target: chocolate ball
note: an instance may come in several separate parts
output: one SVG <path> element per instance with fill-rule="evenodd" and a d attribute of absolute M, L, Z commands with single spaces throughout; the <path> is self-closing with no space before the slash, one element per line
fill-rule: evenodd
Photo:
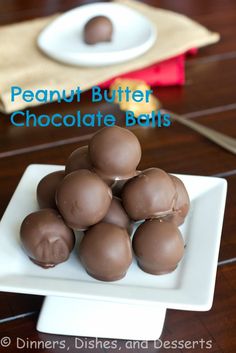
<path fill-rule="evenodd" d="M 82 170 L 75 171 L 67 175 L 62 181 L 58 187 L 56 194 L 56 204 L 66 223 L 70 227 L 76 230 L 82 230 L 86 229 L 90 226 L 95 224 L 102 220 L 106 214 L 110 206 L 112 195 L 110 188 L 107 185 L 99 176 L 89 170 L 81 169 Z"/>
<path fill-rule="evenodd" d="M 127 129 L 116 126 L 112 127 L 107 127 L 100 130 L 93 136 L 89 144 L 89 155 L 95 170 L 98 175 L 110 179 L 127 179 L 135 175 L 137 166 L 139 164 L 141 157 L 141 147 L 139 142 L 135 135 Z"/>
<path fill-rule="evenodd" d="M 104 222 L 114 224 L 118 226 L 127 230 L 130 235 L 132 231 L 132 223 L 130 219 L 124 209 L 121 201 L 119 198 L 113 197 L 111 204 L 107 213 L 103 219 L 102 222 Z"/>
<path fill-rule="evenodd" d="M 178 226 L 179 226 L 184 223 L 185 218 L 187 215 L 189 211 L 190 207 L 190 201 L 188 193 L 184 184 L 178 177 L 171 175 L 170 176 L 175 185 L 176 190 L 177 192 L 177 196 L 176 201 L 174 207 L 174 211 L 173 215 L 171 215 L 167 216 L 168 220 L 172 221 Z"/>
<path fill-rule="evenodd" d="M 91 18 L 85 25 L 83 33 L 83 38 L 85 43 L 91 45 L 92 45 L 103 42 L 109 42 L 112 40 L 113 26 L 112 22 L 111 21 L 108 17 L 104 16 L 98 16 Z"/>
<path fill-rule="evenodd" d="M 93 166 L 90 160 L 88 152 L 88 146 L 82 146 L 71 153 L 66 163 L 65 174 L 68 174 L 74 171 L 82 169 L 87 169 L 91 171 L 93 171 Z M 109 186 L 113 185 L 114 184 L 114 180 L 106 178 L 102 178 L 105 183 Z"/>
<path fill-rule="evenodd" d="M 123 205 L 130 218 L 137 221 L 152 218 L 160 217 L 168 214 L 173 213 L 174 206 L 176 198 L 176 192 L 174 184 L 169 175 L 163 170 L 156 168 L 150 168 L 143 171 L 138 175 L 127 182 L 122 191 L 122 199 Z"/>
<path fill-rule="evenodd" d="M 184 242 L 178 227 L 173 223 L 164 221 L 157 219 L 146 221 L 140 225 L 134 235 L 132 244 L 135 255 L 136 255 L 139 267 L 144 271 L 151 274 L 158 275 L 166 274 L 175 270 L 184 253 Z"/>
<path fill-rule="evenodd" d="M 20 237 L 24 248 L 30 259 L 36 264 L 44 268 L 49 268 L 54 266 L 67 260 L 75 244 L 75 237 L 73 231 L 66 225 L 58 212 L 53 209 L 44 209 L 39 211 L 29 214 L 24 220 L 21 226 L 20 233 Z"/>
<path fill-rule="evenodd" d="M 42 178 L 39 183 L 37 187 L 36 196 L 37 194 L 37 200 L 40 208 L 56 208 L 55 196 L 56 190 L 59 184 L 64 177 L 66 172 L 62 171 L 57 171 L 49 174 Z"/>
<path fill-rule="evenodd" d="M 82 263 L 89 275 L 99 280 L 106 281 L 113 281 L 118 280 L 124 277 L 132 261 L 132 250 L 130 238 L 126 230 L 113 224 L 101 222 L 90 228 L 85 234 L 81 242 L 79 249 L 79 256 Z"/>
<path fill-rule="evenodd" d="M 77 170 L 84 169 L 92 170 L 92 166 L 88 153 L 88 146 L 82 146 L 73 151 L 68 158 L 66 162 L 65 173 L 68 174 L 72 172 Z"/>

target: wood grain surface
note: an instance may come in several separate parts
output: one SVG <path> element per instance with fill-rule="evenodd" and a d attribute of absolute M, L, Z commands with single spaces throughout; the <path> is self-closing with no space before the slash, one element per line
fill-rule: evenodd
<path fill-rule="evenodd" d="M 209 312 L 193 312 L 168 310 L 164 329 L 161 339 L 165 341 L 211 341 L 211 348 L 196 346 L 191 350 L 185 348 L 169 349 L 159 348 L 150 342 L 147 347 L 128 349 L 126 341 L 119 341 L 117 350 L 106 348 L 104 344 L 96 349 L 75 349 L 75 337 L 42 334 L 36 331 L 37 318 L 44 297 L 6 293 L 0 293 L 0 338 L 7 336 L 11 338 L 12 344 L 7 348 L 0 346 L 0 352 L 16 352 L 16 337 L 31 341 L 58 341 L 66 343 L 64 349 L 57 348 L 25 349 L 21 351 L 56 352 L 66 352 L 68 347 L 70 352 L 145 352 L 149 353 L 160 352 L 189 352 L 236 353 L 236 239 L 235 235 L 236 223 L 236 156 L 222 149 L 196 133 L 174 121 L 169 129 L 136 126 L 131 129 L 140 140 L 144 154 L 139 168 L 154 166 L 162 168 L 169 172 L 225 177 L 228 183 L 228 191 L 213 307 Z M 219 0 L 148 0 L 143 2 L 187 15 L 221 35 L 221 41 L 217 44 L 200 49 L 197 55 L 187 59 L 186 68 L 186 85 L 182 87 L 157 88 L 155 91 L 165 107 L 226 134 L 236 138 L 236 2 L 232 0 L 223 1 Z M 32 163 L 64 164 L 67 157 L 76 147 L 86 144 L 96 129 L 82 128 L 16 128 L 10 124 L 8 115 L 0 114 L 0 217 L 1 217 L 26 167 Z M 0 26 L 68 10 L 82 4 L 96 1 L 62 0 L 55 1 L 49 0 L 0 0 Z M 103 113 L 114 113 L 118 118 L 118 123 L 122 126 L 124 122 L 124 115 L 116 105 L 104 104 L 91 105 L 89 98 L 90 92 L 85 92 L 79 108 L 82 112 L 99 110 Z M 45 113 L 51 115 L 59 110 L 63 114 L 69 113 L 73 114 L 78 108 L 77 104 L 54 103 L 30 109 L 36 114 Z M 80 338 L 84 343 L 88 343 L 88 338 Z"/>

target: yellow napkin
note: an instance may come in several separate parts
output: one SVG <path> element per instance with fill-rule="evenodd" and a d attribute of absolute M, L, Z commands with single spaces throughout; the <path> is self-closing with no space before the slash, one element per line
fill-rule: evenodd
<path fill-rule="evenodd" d="M 158 33 L 157 39 L 153 47 L 145 54 L 133 60 L 127 62 L 106 67 L 94 68 L 68 66 L 54 61 L 43 54 L 37 47 L 37 37 L 44 27 L 54 20 L 58 15 L 33 20 L 6 26 L 0 27 L 0 110 L 8 113 L 16 110 L 23 109 L 27 106 L 37 105 L 38 103 L 34 100 L 30 103 L 23 102 L 20 98 L 13 103 L 11 101 L 11 86 L 19 86 L 24 90 L 53 89 L 70 91 L 78 86 L 83 90 L 87 90 L 91 87 L 120 74 L 143 68 L 155 63 L 182 53 L 194 47 L 201 47 L 215 42 L 219 40 L 219 35 L 209 31 L 204 27 L 195 22 L 183 15 L 169 11 L 149 6 L 134 0 L 117 0 L 114 2 L 129 6 L 134 9 L 141 12 L 146 16 L 156 25 Z"/>

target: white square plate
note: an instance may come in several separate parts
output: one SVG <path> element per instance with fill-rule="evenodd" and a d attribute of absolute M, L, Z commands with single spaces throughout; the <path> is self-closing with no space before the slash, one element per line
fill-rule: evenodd
<path fill-rule="evenodd" d="M 36 187 L 40 179 L 46 174 L 63 168 L 62 166 L 44 165 L 30 165 L 26 170 L 16 190 L 0 223 L 0 290 L 5 291 L 51 296 L 71 297 L 79 299 L 88 299 L 124 303 L 162 305 L 167 308 L 190 310 L 209 310 L 212 304 L 223 219 L 225 204 L 227 184 L 223 178 L 183 175 L 178 175 L 185 184 L 191 198 L 191 210 L 181 230 L 186 244 L 185 254 L 183 259 L 176 270 L 170 274 L 159 276 L 150 275 L 140 270 L 134 260 L 125 278 L 115 282 L 109 283 L 97 281 L 88 275 L 79 262 L 76 249 L 72 253 L 70 259 L 65 263 L 59 265 L 52 269 L 43 269 L 33 264 L 22 250 L 19 238 L 19 231 L 21 223 L 26 215 L 38 209 L 36 198 Z"/>

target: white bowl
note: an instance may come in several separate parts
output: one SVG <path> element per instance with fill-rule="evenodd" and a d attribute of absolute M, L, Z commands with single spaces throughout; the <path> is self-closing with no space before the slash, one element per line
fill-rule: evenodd
<path fill-rule="evenodd" d="M 152 47 L 156 39 L 156 30 L 154 25 L 142 14 L 126 6 L 113 3 L 94 3 L 87 5 L 81 6 L 67 12 L 60 16 L 45 28 L 40 34 L 37 42 L 40 49 L 50 57 L 64 63 L 83 66 L 103 66 L 128 61 L 143 54 Z M 113 23 L 114 31 L 112 41 L 105 43 L 99 43 L 95 45 L 88 45 L 84 43 L 82 34 L 84 26 L 89 19 L 99 15 L 103 15 L 109 17 Z"/>

